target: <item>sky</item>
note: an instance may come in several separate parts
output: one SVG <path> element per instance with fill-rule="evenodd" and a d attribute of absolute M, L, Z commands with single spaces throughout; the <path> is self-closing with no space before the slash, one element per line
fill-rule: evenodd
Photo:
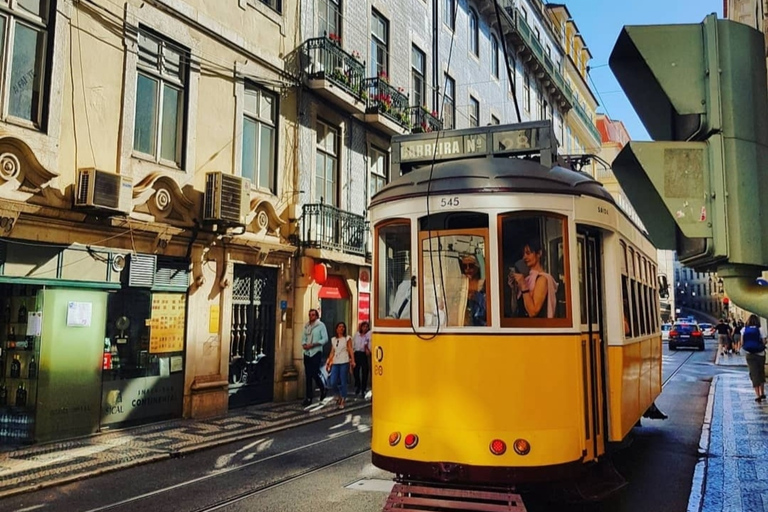
<path fill-rule="evenodd" d="M 565 3 L 588 46 L 593 56 L 590 63 L 590 86 L 595 94 L 600 105 L 598 112 L 606 113 L 611 119 L 623 121 L 630 135 L 633 140 L 650 140 L 649 136 L 620 87 L 608 65 L 609 56 L 623 26 L 629 25 L 701 23 L 707 14 L 716 13 L 719 19 L 723 17 L 723 0 L 549 0 L 554 3 Z"/>

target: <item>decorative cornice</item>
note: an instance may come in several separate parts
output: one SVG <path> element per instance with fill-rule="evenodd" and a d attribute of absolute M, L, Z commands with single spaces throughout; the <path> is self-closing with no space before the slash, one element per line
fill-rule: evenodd
<path fill-rule="evenodd" d="M 287 222 L 280 218 L 274 206 L 271 201 L 260 197 L 251 198 L 250 207 L 250 211 L 246 218 L 247 230 L 256 234 L 260 234 L 264 233 L 272 235 L 276 235 L 280 227 Z"/>
<path fill-rule="evenodd" d="M 22 140 L 14 136 L 6 135 L 0 129 L 0 198 L 29 203 L 60 208 L 71 208 L 71 202 L 67 195 L 51 186 L 51 182 L 60 175 L 47 169 L 40 163 L 30 146 Z"/>
<path fill-rule="evenodd" d="M 198 194 L 191 186 L 182 188 L 173 176 L 164 172 L 153 172 L 148 175 L 134 187 L 132 204 L 135 212 L 151 215 L 154 221 L 167 223 L 176 226 L 188 228 L 193 226 L 195 221 L 199 216 L 196 201 L 185 193 L 185 189 L 189 195 Z"/>

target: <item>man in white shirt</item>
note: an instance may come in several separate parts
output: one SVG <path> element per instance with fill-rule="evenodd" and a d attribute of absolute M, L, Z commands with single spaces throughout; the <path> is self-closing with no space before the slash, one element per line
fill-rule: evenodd
<path fill-rule="evenodd" d="M 369 373 L 369 357 L 371 353 L 371 334 L 369 324 L 366 320 L 360 323 L 359 328 L 352 339 L 355 363 L 354 372 L 355 387 L 357 395 L 366 395 Z"/>

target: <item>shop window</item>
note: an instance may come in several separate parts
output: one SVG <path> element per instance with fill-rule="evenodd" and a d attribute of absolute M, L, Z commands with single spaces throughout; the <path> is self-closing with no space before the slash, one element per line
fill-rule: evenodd
<path fill-rule="evenodd" d="M 376 238 L 378 246 L 376 266 L 375 289 L 376 299 L 376 325 L 387 325 L 410 324 L 411 306 L 411 252 L 410 223 L 404 219 L 383 224 L 377 228 Z"/>
<path fill-rule="evenodd" d="M 488 216 L 481 214 L 452 212 L 425 217 L 420 220 L 419 244 L 421 257 L 420 275 L 422 276 L 420 326 L 475 327 L 490 325 L 488 290 L 486 284 L 488 273 Z"/>
<path fill-rule="evenodd" d="M 568 245 L 565 218 L 553 214 L 536 212 L 521 212 L 500 216 L 501 234 L 500 241 L 500 295 L 502 299 L 502 326 L 570 326 L 568 298 Z"/>

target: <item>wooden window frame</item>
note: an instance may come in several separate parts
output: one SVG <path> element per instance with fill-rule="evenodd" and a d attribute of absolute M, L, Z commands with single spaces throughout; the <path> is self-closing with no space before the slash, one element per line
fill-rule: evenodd
<path fill-rule="evenodd" d="M 379 278 L 380 266 L 382 254 L 378 247 L 380 240 L 380 233 L 381 229 L 397 225 L 404 225 L 408 227 L 409 231 L 409 245 L 412 241 L 413 227 L 414 225 L 411 219 L 403 218 L 398 218 L 394 219 L 387 219 L 377 224 L 374 229 L 374 244 L 376 244 L 374 250 L 373 273 L 373 291 L 374 305 L 372 317 L 374 327 L 393 327 L 400 328 L 405 327 L 409 329 L 412 325 L 413 318 L 403 319 L 397 319 L 382 317 L 379 316 L 379 284 L 386 281 Z M 411 245 L 410 250 L 410 268 L 411 276 L 414 276 L 413 267 L 414 249 Z M 411 293 L 411 307 L 413 303 L 413 293 Z"/>

